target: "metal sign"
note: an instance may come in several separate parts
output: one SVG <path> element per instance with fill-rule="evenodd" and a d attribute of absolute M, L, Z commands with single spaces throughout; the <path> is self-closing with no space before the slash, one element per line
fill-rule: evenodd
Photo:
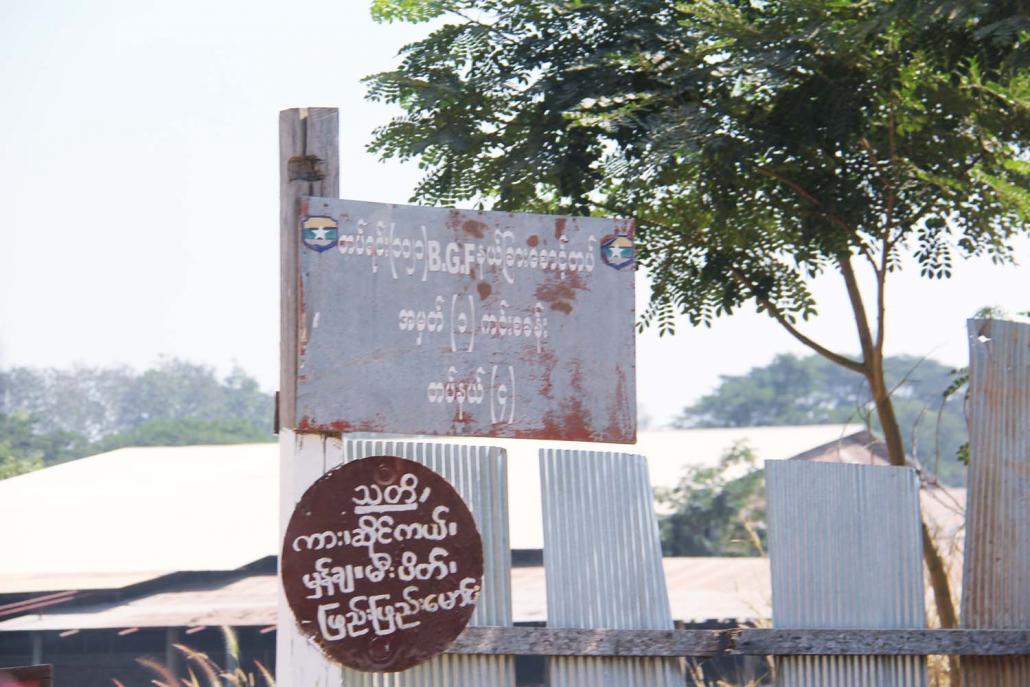
<path fill-rule="evenodd" d="M 636 433 L 634 334 L 634 251 L 632 222 L 609 219 L 483 212 L 382 204 L 312 197 L 304 200 L 299 225 L 301 283 L 296 425 L 302 431 L 363 431 L 414 434 L 464 435 L 632 443 Z"/>
<path fill-rule="evenodd" d="M 295 507 L 286 531 L 281 558 L 281 576 L 285 595 L 301 632 L 310 637 L 329 657 L 353 669 L 372 672 L 391 672 L 407 669 L 442 653 L 462 631 L 472 615 L 482 587 L 484 563 L 482 541 L 471 512 L 455 489 L 441 476 L 421 464 L 394 456 L 376 456 L 349 462 L 323 475 L 309 487 Z"/>

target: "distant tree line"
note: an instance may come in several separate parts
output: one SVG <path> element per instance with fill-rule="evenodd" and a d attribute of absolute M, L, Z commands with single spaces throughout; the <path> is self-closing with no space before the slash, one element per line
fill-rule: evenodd
<path fill-rule="evenodd" d="M 261 390 L 255 380 L 238 367 L 220 379 L 213 368 L 169 357 L 141 373 L 126 366 L 55 368 L 40 369 L 21 367 L 0 370 L 0 479 L 48 465 L 127 446 L 219 444 L 272 441 L 273 396 Z"/>
<path fill-rule="evenodd" d="M 743 375 L 724 375 L 716 389 L 685 409 L 673 424 L 677 427 L 734 427 L 800 425 L 831 423 L 867 424 L 873 431 L 879 431 L 879 422 L 865 381 L 859 374 L 836 365 L 818 355 L 801 357 L 784 353 L 765 366 L 753 368 Z M 966 482 L 961 450 L 967 440 L 963 395 L 954 382 L 963 380 L 959 373 L 934 360 L 909 356 L 891 356 L 884 359 L 885 375 L 903 436 L 906 452 L 947 485 L 960 485 Z"/>

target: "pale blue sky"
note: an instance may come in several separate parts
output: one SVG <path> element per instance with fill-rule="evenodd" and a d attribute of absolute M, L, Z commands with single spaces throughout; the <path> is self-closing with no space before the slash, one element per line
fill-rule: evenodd
<path fill-rule="evenodd" d="M 425 27 L 372 24 L 365 2 L 356 0 L 272 2 L 4 0 L 0 5 L 0 219 L 0 366 L 128 363 L 142 368 L 166 353 L 210 364 L 225 372 L 236 361 L 270 389 L 276 387 L 278 357 L 277 112 L 293 106 L 335 106 L 341 109 L 342 196 L 365 200 L 405 203 L 418 174 L 413 165 L 382 164 L 363 150 L 373 127 L 391 115 L 390 109 L 364 102 L 361 76 L 392 66 L 397 48 L 421 35 Z M 717 383 L 719 374 L 738 374 L 783 352 L 804 350 L 766 317 L 745 312 L 704 331 L 682 326 L 679 335 L 661 340 L 651 332 L 638 339 L 638 395 L 643 411 L 661 423 Z M 933 356 L 955 366 L 966 361 L 964 319 L 985 304 L 1016 311 L 1030 309 L 1030 281 L 1024 268 L 1001 268 L 979 261 L 956 266 L 955 277 L 943 286 L 919 279 L 914 270 L 892 278 L 888 352 Z M 806 327 L 813 335 L 844 351 L 857 349 L 837 279 L 831 276 L 816 284 L 824 315 Z M 1022 241 L 1019 252 L 1030 260 L 1030 244 Z"/>

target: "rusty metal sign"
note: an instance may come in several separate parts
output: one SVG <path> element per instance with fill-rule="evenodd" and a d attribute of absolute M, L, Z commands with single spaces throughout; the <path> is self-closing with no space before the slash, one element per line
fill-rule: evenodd
<path fill-rule="evenodd" d="M 633 443 L 636 435 L 634 324 L 634 241 L 632 221 L 473 211 L 382 204 L 312 197 L 304 200 L 299 221 L 301 296 L 296 417 L 299 430 L 508 437 Z"/>
<path fill-rule="evenodd" d="M 281 559 L 281 576 L 286 598 L 302 633 L 310 637 L 329 657 L 351 668 L 371 672 L 391 672 L 407 669 L 442 653 L 462 631 L 472 615 L 481 590 L 484 565 L 482 541 L 473 516 L 459 494 L 443 477 L 421 464 L 394 456 L 374 456 L 347 463 L 329 472 L 312 484 L 297 503 L 285 534 Z"/>

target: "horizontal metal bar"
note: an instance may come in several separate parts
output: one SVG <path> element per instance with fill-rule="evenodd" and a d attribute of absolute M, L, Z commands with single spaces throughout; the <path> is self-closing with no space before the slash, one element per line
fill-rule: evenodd
<path fill-rule="evenodd" d="M 528 627 L 468 627 L 448 649 L 448 653 L 559 656 L 632 656 L 645 657 L 713 656 L 721 652 L 725 633 L 717 630 L 599 630 Z"/>
<path fill-rule="evenodd" d="M 1030 629 L 932 629 L 910 630 L 895 629 L 797 630 L 773 629 L 746 629 L 740 631 L 727 654 L 762 655 L 970 655 L 979 656 L 1030 655 Z"/>
<path fill-rule="evenodd" d="M 946 654 L 980 656 L 1030 655 L 1030 629 L 868 630 L 851 629 L 831 630 L 742 629 L 720 630 L 592 630 L 528 627 L 468 627 L 449 649 L 447 653 L 466 654 L 565 656 L 649 656 L 653 657 L 737 655 L 934 655 Z"/>

